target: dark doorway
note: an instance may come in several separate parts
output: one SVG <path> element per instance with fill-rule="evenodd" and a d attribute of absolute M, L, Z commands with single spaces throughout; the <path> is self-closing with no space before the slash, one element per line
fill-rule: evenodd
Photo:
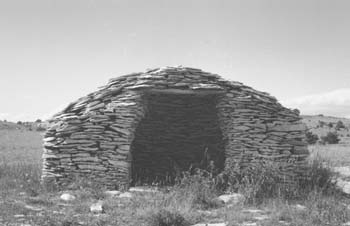
<path fill-rule="evenodd" d="M 139 124 L 136 130 L 135 137 L 131 147 L 132 153 L 132 185 L 159 184 L 165 185 L 174 183 L 176 177 L 180 175 L 182 171 L 186 171 L 197 168 L 208 170 L 215 174 L 223 169 L 225 159 L 222 134 L 219 127 L 216 109 L 216 103 L 218 96 L 214 94 L 192 93 L 183 94 L 175 93 L 168 93 L 150 92 L 144 94 L 144 100 L 147 107 L 146 115 Z"/>

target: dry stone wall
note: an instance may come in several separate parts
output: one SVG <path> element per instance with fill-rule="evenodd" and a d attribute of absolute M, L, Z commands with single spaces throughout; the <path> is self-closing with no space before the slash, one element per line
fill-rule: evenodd
<path fill-rule="evenodd" d="M 264 160 L 286 162 L 291 163 L 281 170 L 281 175 L 290 178 L 301 170 L 308 153 L 305 141 L 305 133 L 306 127 L 301 122 L 298 112 L 285 108 L 277 102 L 277 100 L 266 93 L 257 91 L 241 83 L 224 80 L 220 76 L 202 71 L 198 69 L 183 67 L 169 67 L 149 70 L 142 73 L 135 73 L 111 79 L 107 85 L 92 93 L 70 104 L 50 120 L 51 125 L 44 137 L 43 172 L 42 177 L 44 181 L 54 180 L 60 184 L 65 185 L 77 177 L 85 177 L 109 187 L 114 187 L 122 185 L 129 185 L 132 175 L 132 146 L 138 127 L 149 111 L 147 102 L 144 97 L 148 93 L 154 93 L 180 95 L 215 95 L 218 123 L 223 137 L 222 141 L 226 162 L 231 159 L 242 159 L 241 164 L 247 165 Z"/>

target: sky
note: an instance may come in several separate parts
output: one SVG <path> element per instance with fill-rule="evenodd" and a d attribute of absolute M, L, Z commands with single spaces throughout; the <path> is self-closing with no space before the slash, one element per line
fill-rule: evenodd
<path fill-rule="evenodd" d="M 322 114 L 350 118 L 350 1 L 344 0 L 200 0 L 138 0 L 0 0 L 0 120 L 20 121 L 30 121 L 38 119 L 46 119 L 63 108 L 71 102 L 95 90 L 106 83 L 110 78 L 129 73 L 143 71 L 149 68 L 180 65 L 194 67 L 220 75 L 227 79 L 241 82 L 258 90 L 268 92 L 287 107 L 300 109 L 302 114 Z"/>

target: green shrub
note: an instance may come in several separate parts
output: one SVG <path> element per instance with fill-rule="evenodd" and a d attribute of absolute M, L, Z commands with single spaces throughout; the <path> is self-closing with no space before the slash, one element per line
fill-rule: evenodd
<path fill-rule="evenodd" d="M 340 140 L 337 133 L 333 132 L 328 132 L 326 136 L 322 136 L 321 138 L 322 142 L 326 144 L 326 143 L 331 144 L 335 144 L 339 143 Z"/>
<path fill-rule="evenodd" d="M 308 144 L 315 144 L 319 139 L 318 135 L 313 133 L 309 131 L 306 133 L 306 140 Z"/>
<path fill-rule="evenodd" d="M 44 127 L 40 126 L 39 125 L 36 129 L 36 131 L 41 132 L 46 130 Z"/>
<path fill-rule="evenodd" d="M 336 125 L 335 129 L 338 130 L 343 129 L 341 128 L 346 128 L 344 124 L 341 120 L 339 120 Z"/>
<path fill-rule="evenodd" d="M 318 123 L 319 127 L 324 128 L 322 127 L 326 125 L 326 122 L 319 120 Z"/>
<path fill-rule="evenodd" d="M 188 226 L 189 224 L 185 219 L 180 213 L 176 211 L 164 210 L 158 210 L 150 215 L 147 220 L 148 225 L 151 226 Z"/>

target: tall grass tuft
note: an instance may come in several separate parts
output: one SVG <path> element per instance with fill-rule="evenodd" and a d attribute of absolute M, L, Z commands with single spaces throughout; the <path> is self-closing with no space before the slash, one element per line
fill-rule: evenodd
<path fill-rule="evenodd" d="M 188 221 L 184 218 L 182 214 L 176 211 L 172 211 L 164 209 L 160 209 L 162 210 L 158 210 L 150 214 L 147 219 L 147 225 L 152 226 L 188 226 L 190 225 Z"/>
<path fill-rule="evenodd" d="M 335 180 L 335 174 L 332 169 L 330 162 L 316 155 L 316 158 L 312 159 L 308 164 L 305 169 L 305 176 L 298 178 L 298 190 L 302 194 L 297 194 L 303 198 L 303 194 L 320 193 L 324 195 L 340 195 L 340 190 L 336 187 Z"/>
<path fill-rule="evenodd" d="M 237 161 L 228 162 L 228 166 L 224 172 L 227 177 L 228 189 L 232 192 L 238 192 L 244 194 L 247 199 L 247 201 L 254 204 L 259 203 L 267 199 L 276 198 L 287 200 L 305 199 L 310 193 L 335 194 L 340 194 L 333 181 L 334 175 L 329 164 L 324 160 L 320 158 L 316 158 L 307 164 L 302 175 L 298 175 L 291 177 L 287 180 L 281 176 L 281 169 L 286 169 L 290 163 L 267 161 L 262 160 L 253 164 L 250 166 L 242 167 L 241 161 Z"/>
<path fill-rule="evenodd" d="M 194 174 L 189 172 L 190 171 L 183 172 L 183 176 L 177 180 L 177 182 L 173 188 L 170 192 L 168 200 L 170 202 L 181 202 L 186 204 L 190 208 L 195 208 L 206 209 L 213 208 L 217 207 L 218 203 L 214 200 L 217 196 L 219 192 L 216 188 L 215 179 L 210 173 L 204 170 L 197 169 Z"/>

